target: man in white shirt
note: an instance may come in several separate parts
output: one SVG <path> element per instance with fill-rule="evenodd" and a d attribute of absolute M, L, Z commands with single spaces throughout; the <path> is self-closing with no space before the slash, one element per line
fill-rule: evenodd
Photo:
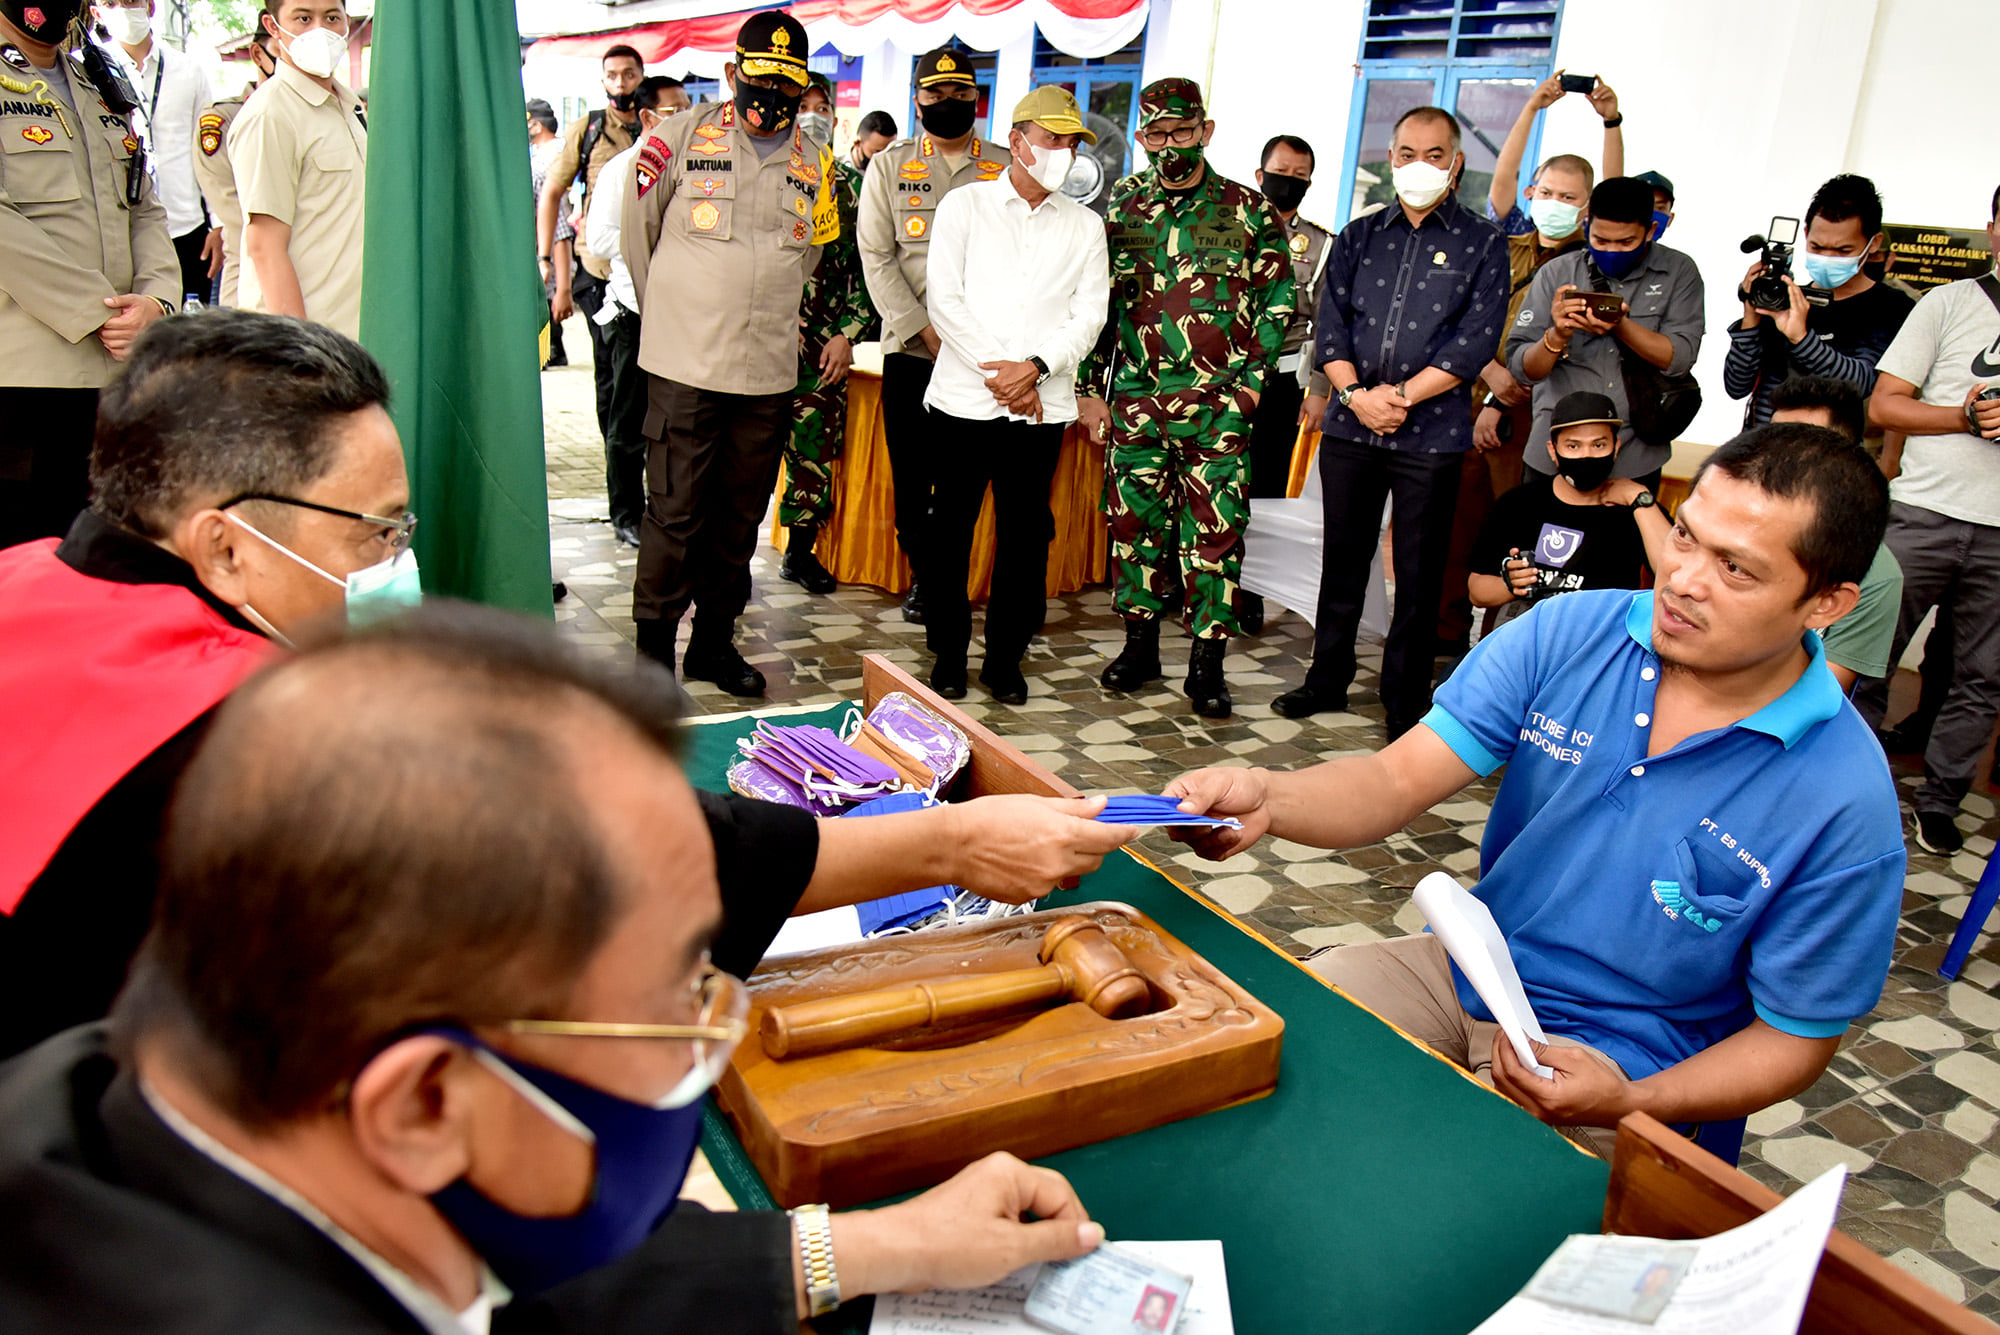
<path fill-rule="evenodd" d="M 1885 543 L 1905 576 L 1898 622 L 1889 661 L 1895 664 L 1932 607 L 1949 608 L 1954 623 L 1952 685 L 1924 750 L 1925 781 L 1912 797 L 1916 842 L 1927 852 L 1949 858 L 1964 846 L 1955 815 L 1976 777 L 2000 707 L 2000 450 L 2000 398 L 1980 397 L 2000 385 L 2000 277 L 1993 270 L 1925 292 L 1879 360 L 1869 412 L 1877 426 L 1907 434 L 1900 472 L 1891 483 L 1891 512 Z M 1864 682 L 1854 700 L 1864 719 L 1880 727 L 1888 703 L 1889 680 Z M 2000 254 L 2000 190 L 1994 192 L 1989 215 L 1988 242 Z"/>
<path fill-rule="evenodd" d="M 212 223 L 195 176 L 193 152 L 197 116 L 217 99 L 207 74 L 196 60 L 160 41 L 151 34 L 156 0 L 103 0 L 93 6 L 96 19 L 112 34 L 114 51 L 122 60 L 137 92 L 144 123 L 145 145 L 154 170 L 156 187 L 181 266 L 183 295 L 209 302 L 224 260 L 224 232 Z"/>
<path fill-rule="evenodd" d="M 1002 178 L 967 185 L 941 199 L 935 211 L 928 268 L 927 313 L 941 343 L 924 402 L 939 430 L 933 453 L 936 485 L 925 544 L 931 563 L 925 572 L 927 642 L 935 657 L 929 683 L 948 699 L 964 696 L 971 627 L 966 587 L 973 532 L 989 482 L 993 488 L 997 535 L 981 680 L 1000 703 L 1020 704 L 1028 694 L 1020 663 L 1045 614 L 1047 553 L 1055 529 L 1048 498 L 1067 423 L 1076 420 L 1076 370 L 1106 321 L 1109 290 L 1107 244 L 1101 218 L 1059 192 L 1079 142 L 1095 143 L 1072 93 L 1052 84 L 1033 90 L 1016 106 L 1008 141 L 1013 163 Z"/>
<path fill-rule="evenodd" d="M 610 270 L 600 308 L 589 318 L 599 327 L 599 346 L 611 361 L 613 377 L 644 377 L 638 362 L 640 334 L 639 300 L 629 268 L 622 255 L 622 216 L 637 156 L 654 131 L 671 116 L 689 105 L 682 83 L 659 75 L 643 79 L 633 94 L 639 120 L 635 142 L 606 162 L 589 197 L 583 232 L 584 245 L 590 254 L 608 258 Z M 611 440 L 643 441 L 643 425 L 649 401 L 643 387 L 635 392 L 612 395 L 613 413 L 623 413 L 626 430 L 608 435 Z M 640 537 L 636 520 L 629 521 L 614 507 L 612 518 L 619 541 L 636 549 Z M 619 466 L 607 447 L 607 469 Z"/>

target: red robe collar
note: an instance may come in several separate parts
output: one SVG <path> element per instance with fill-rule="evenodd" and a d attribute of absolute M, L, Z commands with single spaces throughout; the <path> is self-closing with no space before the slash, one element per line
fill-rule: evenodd
<path fill-rule="evenodd" d="M 264 638 L 234 627 L 192 591 L 176 585 L 117 583 L 82 574 L 55 556 L 58 540 L 48 539 L 0 551 L 0 896 L 0 914 L 11 914 L 77 822 L 137 763 L 221 700 L 276 650 Z"/>

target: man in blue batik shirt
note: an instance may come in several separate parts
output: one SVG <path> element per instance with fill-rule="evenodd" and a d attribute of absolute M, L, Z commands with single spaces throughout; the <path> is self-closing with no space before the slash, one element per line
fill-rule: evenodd
<path fill-rule="evenodd" d="M 1780 423 L 1743 434 L 1711 456 L 1677 514 L 1654 592 L 1585 591 L 1547 602 L 1483 640 L 1444 687 L 1422 725 L 1381 752 L 1287 773 L 1223 767 L 1190 773 L 1168 787 L 1187 810 L 1239 816 L 1244 828 L 1191 835 L 1205 857 L 1231 857 L 1265 834 L 1332 849 L 1378 842 L 1477 777 L 1507 765 L 1486 827 L 1476 894 L 1492 911 L 1551 1044 L 1541 1054 L 1553 1079 L 1526 1070 L 1434 936 L 1344 946 L 1312 958 L 1308 965 L 1359 1002 L 1607 1158 L 1619 1117 L 1640 1110 L 1671 1124 L 1730 1122 L 1808 1088 L 1821 1074 L 1849 1024 L 1874 1008 L 1887 974 L 1906 868 L 1896 794 L 1881 751 L 1827 668 L 1817 633 L 1850 611 L 1887 521 L 1886 485 L 1863 453 L 1826 428 Z"/>

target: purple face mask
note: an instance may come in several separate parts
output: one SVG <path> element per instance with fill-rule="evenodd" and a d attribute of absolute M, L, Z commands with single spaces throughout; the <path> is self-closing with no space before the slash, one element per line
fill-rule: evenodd
<path fill-rule="evenodd" d="M 894 769 L 849 747 L 827 729 L 810 726 L 780 726 L 759 722 L 750 741 L 742 746 L 747 759 L 798 793 L 805 801 L 792 803 L 823 814 L 832 814 L 864 798 L 898 790 L 902 784 Z"/>

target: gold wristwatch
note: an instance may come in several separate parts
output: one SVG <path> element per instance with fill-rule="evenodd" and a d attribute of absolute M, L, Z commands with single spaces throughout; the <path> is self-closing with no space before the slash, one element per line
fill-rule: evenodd
<path fill-rule="evenodd" d="M 795 1228 L 805 1282 L 809 1317 L 817 1317 L 831 1311 L 841 1304 L 841 1294 L 833 1252 L 829 1211 L 825 1203 L 797 1207 L 788 1212 Z"/>

